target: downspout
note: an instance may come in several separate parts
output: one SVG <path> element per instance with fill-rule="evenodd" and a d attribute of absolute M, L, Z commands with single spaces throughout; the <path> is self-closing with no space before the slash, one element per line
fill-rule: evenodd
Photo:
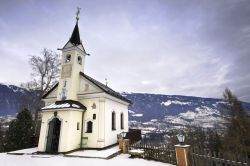
<path fill-rule="evenodd" d="M 84 116 L 85 110 L 83 110 L 82 115 L 82 121 L 81 125 L 82 123 L 81 129 L 80 142 L 80 147 L 82 150 L 82 143 L 83 131 L 84 125 L 83 127 Z"/>
<path fill-rule="evenodd" d="M 106 145 L 106 122 L 105 121 L 106 117 L 105 116 L 106 116 L 105 112 L 106 113 L 105 109 L 106 107 L 106 103 L 104 101 L 104 111 L 103 109 L 104 112 L 104 148 Z"/>

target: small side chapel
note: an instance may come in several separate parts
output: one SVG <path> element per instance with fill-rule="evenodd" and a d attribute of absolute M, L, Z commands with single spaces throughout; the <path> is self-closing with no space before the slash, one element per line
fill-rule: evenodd
<path fill-rule="evenodd" d="M 78 24 L 79 16 L 78 18 L 79 11 L 76 18 L 76 24 L 69 40 L 62 49 L 61 66 L 60 78 L 57 84 L 42 97 L 45 102 L 45 107 L 42 108 L 42 120 L 38 148 L 38 152 L 45 152 L 49 153 L 66 152 L 82 148 L 96 148 L 101 149 L 117 143 L 117 135 L 128 130 L 128 108 L 130 101 L 106 85 L 99 82 L 86 74 L 84 70 L 85 59 L 88 54 L 86 52 L 80 38 Z"/>

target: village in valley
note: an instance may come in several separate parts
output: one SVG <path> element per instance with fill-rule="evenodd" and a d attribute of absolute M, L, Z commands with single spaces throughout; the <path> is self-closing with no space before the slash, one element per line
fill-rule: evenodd
<path fill-rule="evenodd" d="M 26 165 L 94 165 L 124 165 L 206 166 L 249 166 L 250 160 L 250 104 L 248 72 L 231 79 L 236 70 L 242 72 L 250 69 L 246 62 L 250 52 L 245 43 L 249 44 L 250 24 L 244 18 L 250 18 L 250 13 L 243 5 L 250 7 L 250 3 L 244 0 L 240 2 L 211 2 L 207 0 L 203 2 L 193 1 L 188 2 L 157 1 L 153 2 L 140 0 L 133 2 L 128 0 L 121 2 L 111 0 L 106 3 L 85 0 L 79 4 L 68 2 L 57 2 L 29 2 L 25 4 L 17 1 L 14 7 L 11 2 L 1 2 L 6 8 L 11 10 L 10 19 L 6 20 L 7 15 L 0 11 L 0 25 L 5 33 L 19 26 L 20 34 L 12 32 L 8 34 L 0 33 L 0 43 L 2 56 L 19 56 L 16 60 L 12 58 L 13 63 L 10 69 L 13 75 L 4 72 L 0 73 L 0 107 L 0 160 L 5 166 Z M 240 23 L 233 25 L 230 30 L 226 27 L 228 18 L 237 8 L 239 13 L 234 14 L 242 17 L 242 32 L 233 37 L 245 41 L 236 42 L 228 37 L 233 29 L 237 30 Z M 4 59 L 3 68 L 11 60 Z M 187 14 L 181 14 L 174 9 L 182 10 Z M 28 9 L 19 16 L 20 9 Z M 38 47 L 43 51 L 37 54 Z M 221 28 L 227 29 L 219 34 Z M 218 12 L 225 5 L 225 10 Z M 225 22 L 221 23 L 222 14 Z M 205 31 L 212 36 L 204 35 Z M 237 17 L 229 20 L 237 21 Z M 222 59 L 227 55 L 229 59 Z M 238 48 L 243 48 L 240 53 Z M 227 35 L 226 30 L 230 31 Z"/>

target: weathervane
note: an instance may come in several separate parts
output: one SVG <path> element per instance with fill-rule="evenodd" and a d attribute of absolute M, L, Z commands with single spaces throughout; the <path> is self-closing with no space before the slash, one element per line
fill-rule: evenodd
<path fill-rule="evenodd" d="M 79 7 L 77 7 L 76 17 L 77 23 L 79 19 L 79 16 L 81 8 Z"/>

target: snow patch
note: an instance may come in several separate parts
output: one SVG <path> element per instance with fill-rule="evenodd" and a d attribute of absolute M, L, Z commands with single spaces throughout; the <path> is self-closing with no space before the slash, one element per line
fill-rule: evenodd
<path fill-rule="evenodd" d="M 75 104 L 72 104 L 72 107 L 79 108 L 80 108 L 80 106 Z"/>
<path fill-rule="evenodd" d="M 134 114 L 135 112 L 131 110 L 128 110 L 129 113 Z"/>
<path fill-rule="evenodd" d="M 135 154 L 139 154 L 144 153 L 144 150 L 142 149 L 131 149 L 133 150 L 129 150 L 129 153 Z"/>
<path fill-rule="evenodd" d="M 131 116 L 136 117 L 142 117 L 144 115 L 142 114 L 134 114 Z"/>
<path fill-rule="evenodd" d="M 172 104 L 179 105 L 190 105 L 193 103 L 189 102 L 183 102 L 175 100 L 169 100 L 165 102 L 162 102 L 161 105 L 163 105 L 168 106 Z"/>
<path fill-rule="evenodd" d="M 31 154 L 37 152 L 37 148 L 30 148 L 28 149 L 24 149 L 15 151 L 7 152 L 10 154 Z"/>
<path fill-rule="evenodd" d="M 184 113 L 180 113 L 179 116 L 186 119 L 191 119 L 189 120 L 196 119 L 194 118 L 198 115 L 196 113 L 191 111 L 188 111 Z"/>

